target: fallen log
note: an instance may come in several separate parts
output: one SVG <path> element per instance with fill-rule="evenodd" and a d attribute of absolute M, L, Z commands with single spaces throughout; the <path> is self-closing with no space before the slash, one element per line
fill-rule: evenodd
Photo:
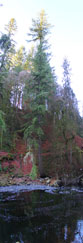
<path fill-rule="evenodd" d="M 83 177 L 83 174 L 81 174 L 81 175 L 75 178 L 66 178 L 66 177 L 61 180 L 63 185 L 66 186 L 71 186 L 74 185 L 72 186 L 78 185 L 83 186 L 83 179 L 82 181 Z"/>

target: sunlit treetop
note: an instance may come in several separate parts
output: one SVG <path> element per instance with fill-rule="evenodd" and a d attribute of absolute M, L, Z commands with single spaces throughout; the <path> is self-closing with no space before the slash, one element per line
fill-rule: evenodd
<path fill-rule="evenodd" d="M 30 29 L 30 33 L 27 35 L 31 37 L 30 41 L 34 41 L 39 40 L 39 42 L 43 42 L 44 41 L 45 43 L 45 39 L 46 37 L 49 33 L 51 25 L 48 23 L 46 15 L 44 10 L 41 10 L 41 11 L 37 19 L 36 20 L 32 19 L 32 27 Z"/>
<path fill-rule="evenodd" d="M 5 27 L 5 28 L 9 35 L 14 35 L 15 31 L 16 33 L 17 27 L 16 20 L 13 18 L 11 18 L 9 22 Z"/>

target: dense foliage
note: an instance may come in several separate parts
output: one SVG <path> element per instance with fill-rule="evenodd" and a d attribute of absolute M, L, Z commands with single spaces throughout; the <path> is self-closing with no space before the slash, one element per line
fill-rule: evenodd
<path fill-rule="evenodd" d="M 80 156 L 82 147 L 78 150 L 75 141 L 76 135 L 83 136 L 83 119 L 80 115 L 78 108 L 77 100 L 71 86 L 71 74 L 70 65 L 67 59 L 65 58 L 62 65 L 63 73 L 62 86 L 59 86 L 53 69 L 50 64 L 50 56 L 48 52 L 48 44 L 47 37 L 50 31 L 50 26 L 47 20 L 44 10 L 43 10 L 36 20 L 32 20 L 32 26 L 28 35 L 28 41 L 33 41 L 34 45 L 27 53 L 25 47 L 21 46 L 17 51 L 14 39 L 14 34 L 17 29 L 16 21 L 12 18 L 6 27 L 6 33 L 2 33 L 0 37 L 0 150 L 4 149 L 8 151 L 14 148 L 16 139 L 19 135 L 23 139 L 25 139 L 29 148 L 33 149 L 39 169 L 40 175 L 50 174 L 49 171 L 56 174 L 66 173 L 71 172 L 75 173 L 76 163 L 78 168 L 82 167 Z"/>

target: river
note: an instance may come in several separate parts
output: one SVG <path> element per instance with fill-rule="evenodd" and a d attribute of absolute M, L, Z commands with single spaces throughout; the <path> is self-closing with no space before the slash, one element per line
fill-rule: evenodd
<path fill-rule="evenodd" d="M 24 186 L 18 186 L 0 187 L 0 243 L 17 243 L 15 242 L 24 243 L 78 243 L 83 243 L 83 189 L 77 188 L 54 188 L 47 186 L 28 185 Z"/>

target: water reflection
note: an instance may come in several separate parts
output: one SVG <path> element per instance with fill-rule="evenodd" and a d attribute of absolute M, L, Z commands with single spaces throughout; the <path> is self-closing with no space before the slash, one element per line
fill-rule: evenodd
<path fill-rule="evenodd" d="M 77 223 L 77 225 L 75 233 L 75 237 L 74 242 L 77 242 L 82 243 L 83 241 L 83 220 L 78 220 Z"/>
<path fill-rule="evenodd" d="M 39 190 L 37 191 L 29 191 L 19 192 L 15 194 L 10 192 L 9 193 L 5 192 L 0 194 L 0 243 L 15 243 L 18 241 L 21 243 L 56 243 L 77 243 L 75 242 L 83 243 L 83 192 L 70 191 L 69 193 L 59 193 L 57 192 L 53 194 Z"/>

